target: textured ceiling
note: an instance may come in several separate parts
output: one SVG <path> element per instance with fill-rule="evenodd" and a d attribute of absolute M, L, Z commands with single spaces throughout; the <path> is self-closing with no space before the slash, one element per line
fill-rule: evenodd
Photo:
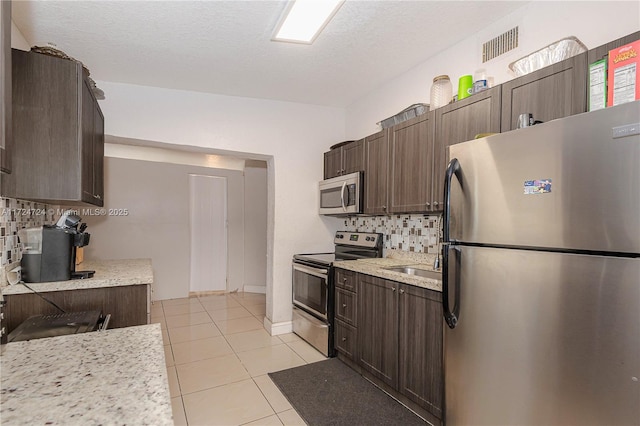
<path fill-rule="evenodd" d="M 501 1 L 362 1 L 347 0 L 313 45 L 289 44 L 270 41 L 274 29 L 286 5 L 285 1 L 13 1 L 13 20 L 30 43 L 41 45 L 51 42 L 68 54 L 82 61 L 89 68 L 94 79 L 106 81 L 334 106 L 346 106 L 387 81 L 524 5 L 523 2 Z"/>

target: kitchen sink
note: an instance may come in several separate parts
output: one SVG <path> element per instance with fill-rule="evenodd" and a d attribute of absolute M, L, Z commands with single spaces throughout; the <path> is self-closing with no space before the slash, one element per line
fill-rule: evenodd
<path fill-rule="evenodd" d="M 442 275 L 440 271 L 433 271 L 422 269 L 418 269 L 414 267 L 410 266 L 398 266 L 394 267 L 390 267 L 382 268 L 389 271 L 398 272 L 410 275 L 420 276 L 421 277 L 433 279 L 440 280 L 442 279 Z"/>

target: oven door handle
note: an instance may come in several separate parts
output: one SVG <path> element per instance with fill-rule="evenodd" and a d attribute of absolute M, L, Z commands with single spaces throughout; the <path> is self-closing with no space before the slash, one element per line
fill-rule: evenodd
<path fill-rule="evenodd" d="M 328 273 L 327 269 L 321 269 L 308 267 L 303 265 L 293 263 L 293 269 L 311 275 L 326 279 Z"/>

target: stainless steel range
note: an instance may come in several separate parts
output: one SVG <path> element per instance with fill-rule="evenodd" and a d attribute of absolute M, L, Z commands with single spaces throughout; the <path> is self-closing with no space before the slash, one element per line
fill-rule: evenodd
<path fill-rule="evenodd" d="M 317 349 L 326 356 L 330 357 L 334 356 L 334 283 L 333 262 L 337 260 L 353 260 L 357 259 L 382 257 L 383 234 L 338 231 L 334 237 L 335 253 L 298 254 L 293 256 L 293 331 Z"/>

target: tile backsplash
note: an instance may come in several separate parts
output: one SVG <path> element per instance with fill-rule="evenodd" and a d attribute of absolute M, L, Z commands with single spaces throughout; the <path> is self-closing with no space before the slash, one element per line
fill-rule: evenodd
<path fill-rule="evenodd" d="M 45 224 L 50 224 L 54 222 L 55 209 L 48 205 L 36 202 L 0 197 L 0 268 L 3 269 L 7 265 L 21 260 L 21 246 L 18 240 L 17 232 L 21 229 L 31 227 L 41 226 Z"/>
<path fill-rule="evenodd" d="M 442 236 L 441 215 L 408 215 L 401 215 L 366 217 L 355 216 L 346 218 L 344 222 L 346 231 L 363 232 L 377 232 L 385 235 L 384 244 L 385 251 L 390 249 L 410 252 L 436 254 L 440 252 L 440 243 Z"/>

